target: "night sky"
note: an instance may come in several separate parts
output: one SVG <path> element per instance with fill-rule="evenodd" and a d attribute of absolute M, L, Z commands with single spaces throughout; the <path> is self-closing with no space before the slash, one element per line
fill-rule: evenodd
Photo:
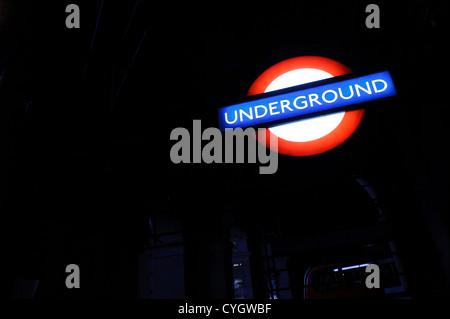
<path fill-rule="evenodd" d="M 206 242 L 222 235 L 229 220 L 251 234 L 261 228 L 272 231 L 277 224 L 286 238 L 322 234 L 377 224 L 378 212 L 373 201 L 354 179 L 359 175 L 372 183 L 395 234 L 414 297 L 448 294 L 448 142 L 448 121 L 447 80 L 444 69 L 448 55 L 448 3 L 442 1 L 379 1 L 381 21 L 379 30 L 365 27 L 367 1 L 302 1 L 244 4 L 230 2 L 201 4 L 140 1 L 133 15 L 136 1 L 60 1 L 56 4 L 33 4 L 32 10 L 13 9 L 16 24 L 2 30 L 2 59 L 13 74 L 1 89 L 3 174 L 2 207 L 8 239 L 8 273 L 11 280 L 40 278 L 38 298 L 136 298 L 134 289 L 137 264 L 131 262 L 143 249 L 149 234 L 148 217 L 170 210 L 182 220 L 186 238 L 203 236 Z M 193 119 L 201 119 L 202 128 L 218 127 L 217 109 L 244 98 L 253 81 L 270 66 L 289 58 L 312 55 L 335 59 L 358 74 L 390 70 L 398 93 L 395 97 L 370 103 L 359 128 L 346 142 L 329 152 L 309 157 L 279 156 L 278 171 L 272 175 L 258 175 L 259 163 L 229 164 L 172 164 L 169 153 L 174 142 L 168 139 L 173 128 L 184 127 L 191 131 Z M 63 268 L 75 259 L 86 272 L 86 290 L 68 292 L 62 284 L 66 275 Z M 66 29 L 65 8 L 68 3 L 78 3 L 81 13 L 81 29 Z M 187 268 L 196 261 L 187 259 Z M 192 288 L 191 296 L 200 295 Z"/>

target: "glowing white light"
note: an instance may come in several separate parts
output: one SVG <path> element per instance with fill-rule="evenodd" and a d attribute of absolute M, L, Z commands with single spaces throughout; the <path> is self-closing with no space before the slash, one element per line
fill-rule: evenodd
<path fill-rule="evenodd" d="M 365 267 L 369 265 L 368 263 L 364 264 L 356 265 L 345 267 L 342 268 L 343 271 L 346 270 L 358 268 L 363 267 Z M 340 269 L 336 268 L 332 270 L 335 272 L 339 272 L 337 271 Z"/>
<path fill-rule="evenodd" d="M 307 83 L 325 79 L 334 77 L 330 74 L 322 70 L 310 68 L 301 68 L 303 69 L 298 69 L 287 72 L 281 75 L 271 82 L 267 88 L 266 88 L 265 92 L 269 92 L 293 86 Z"/>
<path fill-rule="evenodd" d="M 334 130 L 340 123 L 344 116 L 345 112 L 340 112 L 309 119 L 305 119 L 272 127 L 269 130 L 280 138 L 290 141 L 297 142 L 305 142 L 315 140 L 328 134 Z M 322 70 L 310 68 L 303 68 L 287 72 L 281 75 L 271 82 L 265 91 L 268 92 L 285 88 L 334 77 L 330 74 Z"/>

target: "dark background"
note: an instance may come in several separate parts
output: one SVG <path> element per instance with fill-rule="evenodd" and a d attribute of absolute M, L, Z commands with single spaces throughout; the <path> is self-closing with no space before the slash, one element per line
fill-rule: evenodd
<path fill-rule="evenodd" d="M 365 25 L 367 1 L 259 3 L 252 6 L 232 3 L 193 4 L 188 2 L 164 4 L 140 0 L 133 15 L 136 1 L 78 1 L 49 4 L 23 2 L 23 6 L 9 1 L 12 19 L 2 26 L 2 70 L 8 70 L 9 78 L 2 77 L 1 99 L 2 143 L 2 224 L 6 238 L 5 260 L 10 285 L 17 279 L 40 279 L 37 298 L 136 298 L 137 256 L 142 250 L 150 233 L 147 218 L 170 208 L 182 220 L 186 245 L 186 296 L 208 298 L 201 286 L 188 281 L 203 276 L 194 266 L 203 259 L 201 242 L 221 240 L 230 224 L 234 222 L 251 234 L 261 228 L 271 229 L 275 216 L 283 233 L 287 238 L 302 234 L 317 234 L 360 226 L 373 221 L 372 203 L 354 183 L 351 176 L 363 176 L 373 184 L 394 229 L 414 297 L 441 296 L 448 293 L 448 113 L 446 63 L 448 52 L 448 4 L 444 1 L 377 1 L 381 14 L 381 29 L 367 29 Z M 327 153 L 305 158 L 292 158 L 280 155 L 278 171 L 273 175 L 258 175 L 258 164 L 172 164 L 169 157 L 171 130 L 178 127 L 192 128 L 192 119 L 201 119 L 203 128 L 217 126 L 217 109 L 245 96 L 250 85 L 264 70 L 285 59 L 305 55 L 318 55 L 337 60 L 356 72 L 390 70 L 399 95 L 368 109 L 359 128 L 348 141 Z M 65 266 L 74 260 L 85 272 L 85 289 L 68 291 L 64 286 Z M 65 7 L 72 2 L 77 3 L 81 11 L 81 29 L 67 29 Z M 225 212 L 230 204 L 234 207 L 231 214 Z M 8 284 L 2 293 L 9 295 Z"/>

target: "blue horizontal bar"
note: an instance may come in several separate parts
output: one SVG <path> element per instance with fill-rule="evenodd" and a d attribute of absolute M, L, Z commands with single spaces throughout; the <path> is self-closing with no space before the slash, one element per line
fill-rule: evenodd
<path fill-rule="evenodd" d="M 221 130 L 232 128 L 252 126 L 293 118 L 297 118 L 304 115 L 322 112 L 360 103 L 396 95 L 396 91 L 391 77 L 388 71 L 381 72 L 305 89 L 301 89 L 291 92 L 266 97 L 225 107 L 218 110 L 219 114 L 219 126 Z"/>

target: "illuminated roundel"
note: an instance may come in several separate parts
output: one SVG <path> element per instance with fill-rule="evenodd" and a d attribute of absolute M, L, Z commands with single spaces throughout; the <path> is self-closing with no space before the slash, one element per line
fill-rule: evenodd
<path fill-rule="evenodd" d="M 293 156 L 309 156 L 319 154 L 335 148 L 349 138 L 358 127 L 364 114 L 364 109 L 359 110 L 344 111 L 291 122 L 271 127 L 266 130 L 266 146 L 269 146 L 270 136 L 276 137 L 278 141 L 278 153 Z M 351 70 L 344 65 L 331 59 L 315 56 L 304 56 L 285 60 L 269 68 L 258 77 L 249 89 L 247 95 L 255 95 L 320 80 L 351 73 Z"/>

